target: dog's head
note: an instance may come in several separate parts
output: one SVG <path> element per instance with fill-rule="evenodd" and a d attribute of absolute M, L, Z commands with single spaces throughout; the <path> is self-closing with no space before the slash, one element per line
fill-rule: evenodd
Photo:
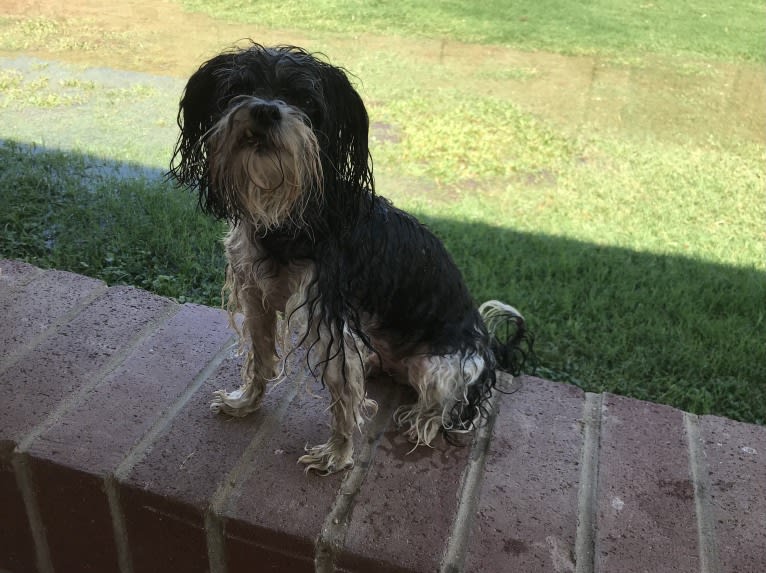
<path fill-rule="evenodd" d="M 325 62 L 300 48 L 286 46 L 269 48 L 253 44 L 245 48 L 223 53 L 204 63 L 189 79 L 180 103 L 178 122 L 181 131 L 171 163 L 170 174 L 178 183 L 199 191 L 199 203 L 204 211 L 233 222 L 244 218 L 264 231 L 290 221 L 300 225 L 308 206 L 312 212 L 354 201 L 353 196 L 372 190 L 373 181 L 368 149 L 368 116 L 362 100 L 350 83 L 344 71 Z"/>

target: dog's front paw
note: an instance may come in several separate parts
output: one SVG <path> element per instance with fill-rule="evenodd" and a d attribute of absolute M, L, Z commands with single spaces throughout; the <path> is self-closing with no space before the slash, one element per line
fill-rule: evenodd
<path fill-rule="evenodd" d="M 253 412 L 259 408 L 261 402 L 260 398 L 242 388 L 231 392 L 223 390 L 218 390 L 213 393 L 213 399 L 210 405 L 211 411 L 216 414 L 221 413 L 236 417 L 243 417 Z"/>
<path fill-rule="evenodd" d="M 351 440 L 338 440 L 331 438 L 327 443 L 311 447 L 305 447 L 307 453 L 299 458 L 298 462 L 306 465 L 305 471 L 315 470 L 321 475 L 329 475 L 343 470 L 352 468 L 354 466 L 353 453 L 353 446 Z"/>

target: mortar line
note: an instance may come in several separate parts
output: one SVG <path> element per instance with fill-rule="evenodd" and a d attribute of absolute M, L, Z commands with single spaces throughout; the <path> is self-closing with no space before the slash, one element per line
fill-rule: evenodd
<path fill-rule="evenodd" d="M 209 569 L 210 573 L 226 573 L 225 545 L 224 528 L 221 518 L 216 514 L 211 511 L 205 511 L 204 518 L 204 522 Z"/>
<path fill-rule="evenodd" d="M 598 498 L 599 456 L 601 433 L 601 424 L 603 399 L 601 394 L 586 393 L 583 408 L 583 442 L 581 456 L 581 469 L 578 496 L 578 519 L 575 543 L 575 573 L 594 573 L 595 569 L 596 521 L 596 509 Z"/>
<path fill-rule="evenodd" d="M 288 390 L 278 403 L 276 410 L 265 413 L 260 419 L 254 436 L 230 471 L 221 480 L 211 498 L 204 517 L 210 573 L 223 573 L 227 572 L 225 549 L 225 519 L 223 515 L 227 507 L 230 495 L 241 482 L 255 470 L 252 458 L 263 442 L 272 433 L 283 418 L 288 408 L 302 387 L 307 373 L 300 369 L 298 376 L 292 382 L 292 388 Z"/>
<path fill-rule="evenodd" d="M 189 384 L 181 395 L 160 417 L 129 452 L 114 472 L 115 479 L 124 480 L 133 468 L 147 453 L 156 439 L 163 433 L 202 385 L 208 380 L 231 353 L 236 344 L 235 337 L 230 336 L 203 369 L 196 375 L 191 384 Z"/>
<path fill-rule="evenodd" d="M 369 424 L 369 428 L 362 436 L 369 436 L 357 453 L 354 467 L 346 473 L 340 486 L 335 500 L 325 519 L 315 544 L 315 571 L 322 573 L 332 573 L 335 569 L 335 560 L 344 547 L 353 508 L 362 486 L 373 464 L 375 453 L 393 417 L 394 407 L 401 395 L 401 391 L 389 384 L 382 398 L 385 407 L 379 410 Z"/>
<path fill-rule="evenodd" d="M 13 366 L 22 358 L 43 342 L 52 336 L 63 325 L 71 321 L 108 290 L 108 286 L 102 282 L 80 300 L 70 309 L 64 313 L 21 347 L 13 351 L 0 361 L 0 375 Z"/>
<path fill-rule="evenodd" d="M 120 573 L 133 573 L 133 567 L 125 517 L 119 498 L 119 488 L 114 475 L 109 474 L 104 477 L 104 487 L 109 507 L 118 562 L 118 569 Z"/>
<path fill-rule="evenodd" d="M 119 495 L 119 481 L 126 479 L 136 464 L 142 460 L 158 437 L 163 433 L 190 399 L 218 368 L 229 355 L 235 343 L 234 337 L 229 337 L 218 351 L 187 387 L 181 396 L 160 417 L 129 452 L 113 472 L 104 478 L 105 489 L 112 519 L 113 533 L 117 550 L 119 569 L 121 573 L 132 573 L 133 569 L 127 527 L 124 514 Z"/>
<path fill-rule="evenodd" d="M 277 408 L 273 413 L 264 415 L 257 429 L 253 438 L 243 452 L 236 464 L 222 480 L 211 499 L 211 508 L 216 515 L 220 515 L 224 509 L 229 495 L 236 485 L 242 481 L 253 471 L 252 465 L 252 455 L 277 426 L 290 404 L 297 394 L 300 388 L 300 384 L 296 382 L 293 387 L 282 397 Z"/>
<path fill-rule="evenodd" d="M 13 453 L 11 462 L 26 511 L 27 518 L 33 539 L 35 550 L 36 563 L 39 573 L 54 573 L 52 561 L 46 533 L 34 488 L 32 482 L 31 471 L 28 464 L 28 458 L 27 454 Z"/>
<path fill-rule="evenodd" d="M 70 411 L 82 402 L 84 398 L 110 374 L 119 367 L 135 348 L 148 338 L 164 323 L 178 312 L 180 306 L 171 306 L 152 320 L 134 337 L 108 360 L 102 367 L 89 375 L 91 379 L 77 388 L 66 397 L 62 399 L 43 421 L 35 425 L 19 442 L 16 447 L 16 451 L 27 451 L 36 439 L 54 426 Z"/>
<path fill-rule="evenodd" d="M 699 418 L 695 415 L 685 412 L 683 416 L 688 448 L 690 477 L 692 481 L 694 491 L 700 565 L 700 573 L 718 573 L 719 567 L 716 537 L 715 532 L 715 519 L 712 513 L 712 503 L 706 465 L 704 461 L 705 454 L 699 429 Z"/>
<path fill-rule="evenodd" d="M 490 398 L 489 409 L 490 413 L 484 425 L 479 428 L 472 445 L 468 464 L 465 469 L 461 481 L 460 494 L 450 535 L 440 569 L 441 573 L 452 573 L 462 571 L 467 557 L 469 536 L 472 529 L 474 518 L 480 495 L 486 461 L 495 424 L 498 414 L 499 392 L 494 392 Z"/>

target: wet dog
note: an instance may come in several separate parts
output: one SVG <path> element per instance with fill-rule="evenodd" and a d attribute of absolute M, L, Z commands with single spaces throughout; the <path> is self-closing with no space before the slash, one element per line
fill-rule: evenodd
<path fill-rule="evenodd" d="M 229 223 L 226 239 L 228 310 L 244 316 L 240 331 L 248 349 L 240 389 L 216 392 L 211 409 L 238 417 L 258 409 L 268 383 L 284 377 L 287 359 L 298 346 L 304 349 L 309 369 L 328 388 L 331 398 L 331 435 L 326 443 L 309 448 L 299 461 L 323 474 L 353 466 L 353 433 L 378 407 L 365 393 L 365 375 L 378 368 L 408 383 L 417 391 L 417 403 L 397 408 L 394 419 L 413 443 L 429 445 L 439 432 L 470 432 L 486 414 L 486 403 L 496 383 L 496 367 L 517 375 L 529 346 L 524 318 L 511 306 L 492 300 L 476 308 L 460 272 L 440 240 L 421 223 L 376 194 L 368 146 L 369 119 L 364 104 L 343 70 L 300 48 L 284 46 L 270 48 L 254 44 L 217 55 L 202 65 L 189 79 L 181 100 L 178 121 L 181 130 L 169 172 L 178 183 L 197 192 L 201 209 Z"/>

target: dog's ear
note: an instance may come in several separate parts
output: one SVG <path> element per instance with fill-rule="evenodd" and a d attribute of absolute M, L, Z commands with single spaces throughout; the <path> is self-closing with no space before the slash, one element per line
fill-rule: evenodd
<path fill-rule="evenodd" d="M 227 78 L 226 70 L 231 69 L 234 55 L 225 53 L 219 55 L 204 63 L 189 79 L 180 102 L 177 122 L 180 129 L 180 134 L 175 146 L 168 175 L 178 184 L 199 192 L 199 204 L 204 211 L 222 219 L 227 216 L 226 206 L 216 204 L 215 197 L 210 188 L 209 169 L 204 142 L 204 136 L 212 127 L 222 111 L 219 94 L 225 93 L 225 87 L 220 85 Z"/>
<path fill-rule="evenodd" d="M 342 69 L 329 65 L 324 65 L 320 75 L 324 99 L 332 108 L 327 110 L 321 127 L 322 135 L 327 139 L 320 145 L 327 155 L 322 161 L 330 163 L 323 166 L 326 179 L 325 183 L 326 191 L 335 191 L 345 193 L 349 191 L 366 190 L 372 191 L 374 186 L 371 161 L 368 145 L 369 119 L 365 106 L 360 96 L 351 84 L 346 74 Z"/>

